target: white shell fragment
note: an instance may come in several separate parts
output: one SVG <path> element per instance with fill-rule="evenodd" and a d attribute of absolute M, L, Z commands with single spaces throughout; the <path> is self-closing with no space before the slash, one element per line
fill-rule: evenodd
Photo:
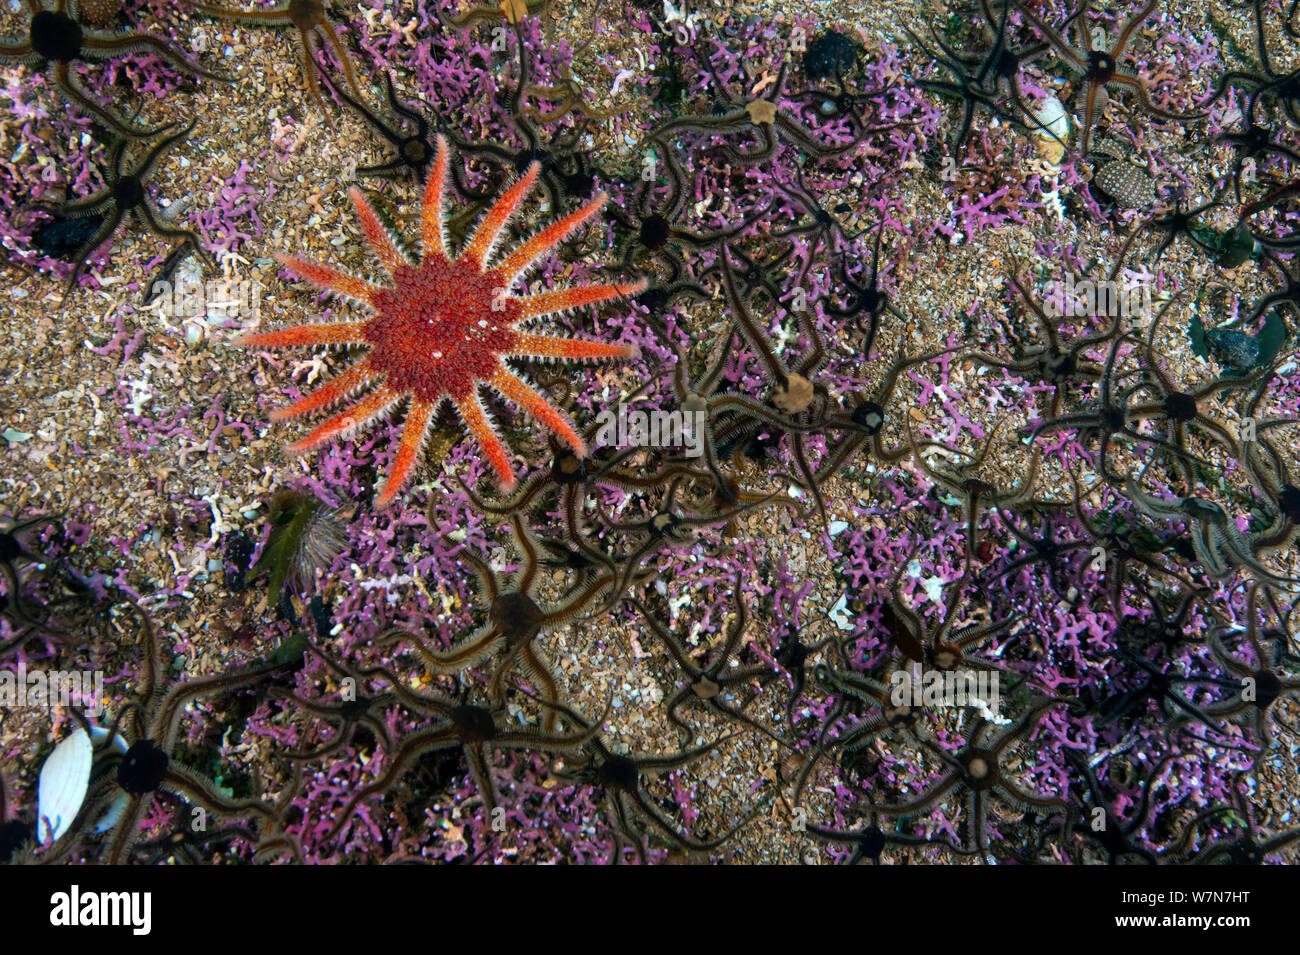
<path fill-rule="evenodd" d="M 841 595 L 828 614 L 835 626 L 842 631 L 851 631 L 855 630 L 855 624 L 848 613 L 847 602 L 847 595 Z"/>
<path fill-rule="evenodd" d="M 66 833 L 82 807 L 87 793 L 93 761 L 93 746 L 108 737 L 108 730 L 92 726 L 90 737 L 79 727 L 58 745 L 42 766 L 38 782 L 38 836 L 42 845 L 47 845 L 59 839 Z M 97 834 L 111 828 L 121 817 L 130 797 L 121 792 L 91 831 Z M 122 753 L 128 749 L 125 739 L 119 734 L 113 740 L 113 748 Z"/>
<path fill-rule="evenodd" d="M 1059 222 L 1064 222 L 1065 210 L 1060 197 L 1059 177 L 1060 167 L 1071 132 L 1071 117 L 1059 99 L 1050 94 L 1034 103 L 1030 111 L 1032 119 L 1039 125 L 1032 133 L 1042 167 L 1041 171 L 1046 175 L 1048 188 L 1042 189 L 1041 196 L 1048 213 Z"/>
<path fill-rule="evenodd" d="M 78 728 L 58 745 L 45 762 L 40 772 L 38 784 L 38 834 L 42 844 L 49 844 L 64 835 L 79 811 L 86 796 L 92 764 L 92 744 L 85 731 Z"/>
<path fill-rule="evenodd" d="M 1040 126 L 1033 131 L 1039 155 L 1052 166 L 1058 168 L 1068 142 L 1071 128 L 1070 117 L 1062 103 L 1054 95 L 1049 95 L 1034 103 L 1031 112 L 1034 119 Z"/>

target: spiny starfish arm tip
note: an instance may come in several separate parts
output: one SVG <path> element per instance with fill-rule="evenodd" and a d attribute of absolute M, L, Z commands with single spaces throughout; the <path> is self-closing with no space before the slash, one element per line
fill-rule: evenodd
<path fill-rule="evenodd" d="M 233 344 L 243 347 L 264 348 L 286 348 L 356 344 L 363 341 L 364 323 L 349 322 L 297 325 L 279 329 L 246 333 L 233 340 Z"/>
<path fill-rule="evenodd" d="M 458 258 L 480 269 L 486 264 L 502 232 L 540 175 L 541 163 L 534 159 L 522 174 L 483 216 Z"/>
<path fill-rule="evenodd" d="M 584 206 L 549 224 L 517 247 L 497 266 L 512 282 L 531 268 L 534 263 L 582 226 L 600 210 L 608 197 L 602 191 Z"/>
<path fill-rule="evenodd" d="M 316 287 L 373 308 L 372 297 L 383 289 L 365 280 L 341 271 L 330 266 L 276 252 L 273 256 L 282 266 Z"/>
<path fill-rule="evenodd" d="M 643 278 L 637 282 L 627 284 L 582 286 L 551 290 L 517 298 L 520 318 L 532 318 L 564 312 L 597 304 L 614 299 L 638 294 L 646 288 L 648 282 Z"/>
<path fill-rule="evenodd" d="M 398 267 L 405 263 L 405 259 L 367 199 L 358 187 L 352 186 L 348 192 L 361 223 L 364 241 L 372 253 L 380 260 L 390 277 L 394 274 Z"/>
<path fill-rule="evenodd" d="M 437 402 L 417 401 L 412 404 L 403 427 L 402 438 L 384 487 L 376 500 L 377 507 L 385 507 L 389 505 L 409 482 L 426 441 L 428 430 Z"/>
<path fill-rule="evenodd" d="M 613 344 L 578 338 L 571 338 L 530 333 L 521 333 L 517 344 L 511 353 L 511 357 L 540 359 L 545 360 L 565 359 L 581 361 L 596 360 L 625 360 L 640 357 L 640 346 L 635 344 Z"/>
<path fill-rule="evenodd" d="M 586 455 L 586 446 L 573 423 L 563 412 L 553 406 L 532 386 L 508 368 L 501 366 L 487 383 L 509 401 L 526 411 L 540 424 L 554 433 L 567 444 L 581 457 Z"/>
<path fill-rule="evenodd" d="M 303 415 L 329 406 L 351 394 L 374 379 L 374 374 L 362 363 L 348 369 L 329 382 L 290 405 L 273 411 L 270 416 L 271 422 L 279 422 Z"/>
<path fill-rule="evenodd" d="M 493 471 L 497 478 L 499 487 L 504 490 L 512 489 L 515 485 L 515 478 L 509 462 L 509 455 L 495 428 L 487 417 L 477 394 L 470 394 L 453 401 L 462 420 L 470 434 L 483 450 Z"/>

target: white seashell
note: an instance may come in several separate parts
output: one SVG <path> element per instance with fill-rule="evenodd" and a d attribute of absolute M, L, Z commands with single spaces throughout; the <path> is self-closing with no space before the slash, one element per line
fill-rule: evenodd
<path fill-rule="evenodd" d="M 1030 111 L 1033 117 L 1039 125 L 1034 131 L 1038 151 L 1041 157 L 1054 166 L 1058 166 L 1065 153 L 1065 144 L 1068 143 L 1071 130 L 1071 119 L 1063 104 L 1053 95 L 1049 95 L 1035 103 Z"/>
<path fill-rule="evenodd" d="M 48 845 L 64 835 L 81 809 L 86 797 L 92 765 L 94 745 L 108 737 L 108 730 L 92 726 L 90 737 L 80 727 L 62 741 L 44 763 L 38 779 L 38 833 L 42 845 Z M 128 794 L 122 792 L 93 828 L 92 832 L 99 833 L 111 828 L 121 817 L 129 800 Z M 127 749 L 127 743 L 119 733 L 113 740 L 113 748 L 123 754 Z"/>
<path fill-rule="evenodd" d="M 92 764 L 92 743 L 84 730 L 78 728 L 58 745 L 45 762 L 40 772 L 38 784 L 38 831 L 43 845 L 55 841 L 65 833 L 80 810 L 86 796 Z"/>

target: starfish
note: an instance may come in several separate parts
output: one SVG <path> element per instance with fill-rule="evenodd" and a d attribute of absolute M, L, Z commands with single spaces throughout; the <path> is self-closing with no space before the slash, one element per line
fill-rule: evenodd
<path fill-rule="evenodd" d="M 637 347 L 540 334 L 518 328 L 523 321 L 590 305 L 644 291 L 646 281 L 555 289 L 522 296 L 511 295 L 508 290 L 542 257 L 598 212 L 607 198 L 604 193 L 520 243 L 494 266 L 488 264 L 504 228 L 539 176 L 540 164 L 534 161 L 485 215 L 458 255 L 449 256 L 445 237 L 443 203 L 449 160 L 447 141 L 440 134 L 434 164 L 425 186 L 422 211 L 422 259 L 411 264 L 358 189 L 350 190 L 368 248 L 379 258 L 393 284 L 384 287 L 311 261 L 278 254 L 276 260 L 314 285 L 366 306 L 373 314 L 365 321 L 309 324 L 245 335 L 236 344 L 270 348 L 321 345 L 369 345 L 363 358 L 314 392 L 271 416 L 277 421 L 324 409 L 368 386 L 372 389 L 350 408 L 327 419 L 303 439 L 287 447 L 291 454 L 305 453 L 387 414 L 402 401 L 409 400 L 401 441 L 377 504 L 389 505 L 412 474 L 433 415 L 444 399 L 451 400 L 471 435 L 477 440 L 504 490 L 515 485 L 506 448 L 486 414 L 479 395 L 480 385 L 488 386 L 524 410 L 584 458 L 587 446 L 568 418 L 504 363 L 507 358 L 590 360 L 636 357 Z"/>

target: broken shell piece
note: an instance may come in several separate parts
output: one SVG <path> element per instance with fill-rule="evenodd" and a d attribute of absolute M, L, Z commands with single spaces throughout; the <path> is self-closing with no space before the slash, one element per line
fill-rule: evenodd
<path fill-rule="evenodd" d="M 1064 155 L 1071 133 L 1071 120 L 1069 114 L 1059 99 L 1050 94 L 1034 103 L 1030 113 L 1037 125 L 1033 130 L 1039 155 L 1054 167 L 1058 167 Z"/>
<path fill-rule="evenodd" d="M 92 726 L 90 736 L 80 727 L 61 742 L 43 764 L 38 781 L 38 833 L 42 845 L 48 845 L 62 837 L 80 812 L 86 797 L 92 768 L 94 745 L 108 737 L 108 730 Z M 128 800 L 127 793 L 120 793 L 114 802 L 91 830 L 95 833 L 106 831 L 120 819 Z M 126 740 L 119 734 L 114 737 L 112 745 L 120 753 L 126 753 Z"/>

